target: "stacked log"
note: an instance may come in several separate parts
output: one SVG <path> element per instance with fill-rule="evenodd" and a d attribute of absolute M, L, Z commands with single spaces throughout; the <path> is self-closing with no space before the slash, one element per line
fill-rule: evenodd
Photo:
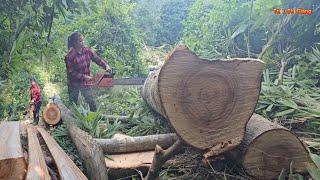
<path fill-rule="evenodd" d="M 64 151 L 50 135 L 50 134 L 46 132 L 47 131 L 42 128 L 37 128 L 37 129 L 41 135 L 45 142 L 53 158 L 58 170 L 61 179 L 66 180 L 86 180 L 88 179 L 74 163 L 68 156 Z"/>
<path fill-rule="evenodd" d="M 239 145 L 244 136 L 245 126 L 250 117 L 254 111 L 259 96 L 262 73 L 265 65 L 261 60 L 248 58 L 244 59 L 237 58 L 228 60 L 209 60 L 200 58 L 184 46 L 177 46 L 168 57 L 161 69 L 149 75 L 144 85 L 142 95 L 146 102 L 155 110 L 169 120 L 179 137 L 188 144 L 198 149 L 207 151 L 209 156 L 214 156 L 231 149 Z"/>
<path fill-rule="evenodd" d="M 28 161 L 28 171 L 27 175 L 26 180 L 32 180 L 37 179 L 50 180 L 51 178 L 49 174 L 47 166 L 41 148 L 40 144 L 37 137 L 37 130 L 33 127 L 29 127 L 27 128 L 28 136 L 28 152 L 29 156 Z"/>
<path fill-rule="evenodd" d="M 20 122 L 18 121 L 13 121 L 9 122 L 3 121 L 0 125 L 0 136 L 2 140 L 0 142 L 0 179 L 17 179 L 21 180 L 24 179 L 27 169 L 27 165 L 25 161 L 21 144 L 20 137 L 20 131 L 19 133 L 20 126 Z"/>

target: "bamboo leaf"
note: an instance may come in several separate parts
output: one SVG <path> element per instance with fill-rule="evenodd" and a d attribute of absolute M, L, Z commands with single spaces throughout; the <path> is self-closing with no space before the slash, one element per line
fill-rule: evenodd
<path fill-rule="evenodd" d="M 320 156 L 319 156 L 316 154 L 310 153 L 310 156 L 311 158 L 318 168 L 320 168 Z"/>
<path fill-rule="evenodd" d="M 312 167 L 307 167 L 307 169 L 309 173 L 313 179 L 318 180 L 320 179 L 320 168 Z"/>
<path fill-rule="evenodd" d="M 281 117 L 292 113 L 296 110 L 292 109 L 287 109 L 289 110 L 285 110 L 280 112 L 275 113 L 276 118 L 277 117 Z"/>

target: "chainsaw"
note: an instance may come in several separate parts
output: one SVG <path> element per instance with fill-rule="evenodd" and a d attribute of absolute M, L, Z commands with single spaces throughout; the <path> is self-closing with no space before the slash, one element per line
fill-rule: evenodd
<path fill-rule="evenodd" d="M 95 75 L 93 77 L 91 81 L 92 82 L 92 86 L 101 87 L 111 87 L 115 85 L 143 85 L 146 79 L 146 77 L 130 78 L 125 78 L 115 79 L 114 77 L 116 73 L 114 68 L 110 68 L 112 69 L 103 73 L 98 73 Z"/>

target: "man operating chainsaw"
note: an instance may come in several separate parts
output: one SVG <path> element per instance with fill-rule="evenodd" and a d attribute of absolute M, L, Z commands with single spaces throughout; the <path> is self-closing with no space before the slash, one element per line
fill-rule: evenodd
<path fill-rule="evenodd" d="M 73 32 L 68 38 L 68 52 L 65 59 L 67 74 L 68 92 L 70 101 L 77 104 L 78 100 L 79 92 L 84 96 L 85 100 L 89 105 L 91 111 L 96 111 L 97 107 L 96 102 L 93 96 L 92 86 L 91 88 L 92 83 L 91 81 L 92 77 L 90 71 L 90 64 L 91 60 L 104 69 L 108 71 L 111 70 L 107 63 L 94 52 L 94 51 L 87 47 L 84 47 L 84 38 L 82 34 L 78 32 Z"/>

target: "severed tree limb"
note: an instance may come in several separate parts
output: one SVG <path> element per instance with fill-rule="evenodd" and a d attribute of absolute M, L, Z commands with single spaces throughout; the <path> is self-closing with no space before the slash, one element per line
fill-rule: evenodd
<path fill-rule="evenodd" d="M 174 144 L 175 142 L 178 138 L 175 133 L 172 133 L 168 134 L 162 134 L 143 136 L 139 136 L 133 137 L 127 136 L 120 139 L 119 138 L 105 139 L 95 139 L 97 142 L 101 147 L 104 153 L 110 154 L 117 153 L 139 152 L 140 151 L 154 150 L 157 144 L 158 145 L 164 148 L 167 148 Z"/>
<path fill-rule="evenodd" d="M 147 180 L 153 180 L 158 178 L 162 166 L 166 161 L 172 157 L 182 148 L 183 143 L 179 138 L 174 144 L 167 149 L 165 150 L 163 150 L 160 146 L 156 145 L 155 152 L 151 167 L 150 168 L 146 177 L 144 178 Z"/>

